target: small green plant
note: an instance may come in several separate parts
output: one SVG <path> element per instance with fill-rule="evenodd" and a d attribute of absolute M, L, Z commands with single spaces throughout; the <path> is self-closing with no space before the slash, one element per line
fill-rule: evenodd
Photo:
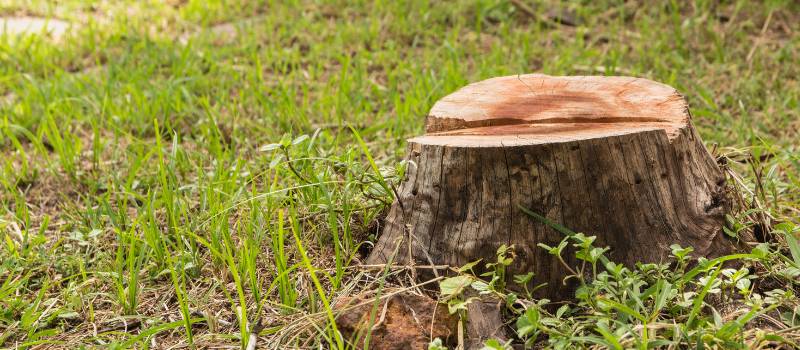
<path fill-rule="evenodd" d="M 797 226 L 789 222 L 783 222 L 775 225 L 774 230 L 777 232 L 782 234 L 787 243 L 789 254 L 791 261 L 786 261 L 793 264 L 795 268 L 800 269 L 800 226 Z"/>
<path fill-rule="evenodd" d="M 483 348 L 482 346 L 481 350 L 512 350 L 511 344 L 511 340 L 505 341 L 507 342 L 502 342 L 496 339 L 490 339 L 485 342 Z"/>
<path fill-rule="evenodd" d="M 427 348 L 427 350 L 448 350 L 446 346 L 444 346 L 442 340 L 439 338 L 435 338 L 434 340 L 430 342 Z"/>
<path fill-rule="evenodd" d="M 278 291 L 281 303 L 289 310 L 295 307 L 297 300 L 297 292 L 291 277 L 291 273 L 294 267 L 290 267 L 285 248 L 285 239 L 286 233 L 284 229 L 284 211 L 278 210 L 275 230 L 271 232 L 272 242 L 272 249 L 275 262 L 275 267 L 277 276 L 275 280 L 277 284 Z"/>
<path fill-rule="evenodd" d="M 128 232 L 118 232 L 117 236 L 118 242 L 115 261 L 115 267 L 113 273 L 117 299 L 120 304 L 125 315 L 136 315 L 140 289 L 139 282 L 139 275 L 141 271 L 148 254 L 144 250 L 145 246 L 135 234 L 135 229 L 139 225 L 132 225 Z"/>
<path fill-rule="evenodd" d="M 517 333 L 529 344 L 543 334 L 550 346 L 561 348 L 570 344 L 591 344 L 618 349 L 631 347 L 642 348 L 669 346 L 687 346 L 698 342 L 729 348 L 748 348 L 747 344 L 742 336 L 743 326 L 757 316 L 791 304 L 784 303 L 793 297 L 792 293 L 776 290 L 759 293 L 752 290 L 752 278 L 747 267 L 736 269 L 722 268 L 722 261 L 735 261 L 746 266 L 758 265 L 768 262 L 770 255 L 758 246 L 751 254 L 740 254 L 696 262 L 698 266 L 688 271 L 691 249 L 672 245 L 672 254 L 675 259 L 672 267 L 664 264 L 639 264 L 633 270 L 611 262 L 604 255 L 607 249 L 593 247 L 594 238 L 576 233 L 566 237 L 557 248 L 542 246 L 557 257 L 564 252 L 565 242 L 572 240 L 576 258 L 591 266 L 591 271 L 586 271 L 584 267 L 571 267 L 580 283 L 576 291 L 577 305 L 561 307 L 555 315 L 551 315 L 540 307 L 528 306 L 517 320 Z M 717 295 L 734 303 L 740 303 L 749 310 L 732 321 L 720 323 L 715 305 L 706 299 L 711 295 Z M 673 322 L 677 326 L 664 328 L 665 322 Z M 707 309 L 712 310 L 711 314 L 703 313 Z M 583 330 L 576 334 L 575 329 Z"/>
<path fill-rule="evenodd" d="M 64 173 L 73 178 L 77 176 L 78 172 L 77 161 L 82 147 L 80 139 L 69 131 L 59 126 L 55 119 L 51 114 L 47 114 L 42 125 L 42 131 L 43 135 L 48 141 L 50 145 L 58 156 L 58 160 Z"/>

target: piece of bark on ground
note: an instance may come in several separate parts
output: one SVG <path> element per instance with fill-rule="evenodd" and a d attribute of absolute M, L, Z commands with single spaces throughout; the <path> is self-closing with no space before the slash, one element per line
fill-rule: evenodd
<path fill-rule="evenodd" d="M 439 338 L 446 343 L 454 343 L 456 334 L 457 318 L 449 314 L 446 306 L 440 304 L 435 300 L 426 296 L 404 292 L 390 297 L 386 300 L 379 301 L 376 310 L 370 336 L 369 348 L 375 350 L 426 349 L 432 339 Z M 359 349 L 364 348 L 364 342 L 370 323 L 370 318 L 374 303 L 374 299 L 361 296 L 356 296 L 337 302 L 336 309 L 341 310 L 335 321 L 345 340 Z"/>

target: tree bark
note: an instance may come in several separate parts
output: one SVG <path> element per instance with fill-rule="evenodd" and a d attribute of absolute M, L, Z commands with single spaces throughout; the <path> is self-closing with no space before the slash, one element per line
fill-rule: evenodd
<path fill-rule="evenodd" d="M 402 245 L 395 262 L 459 266 L 478 259 L 492 263 L 498 246 L 515 245 L 516 258 L 507 276 L 530 271 L 536 273 L 531 285 L 547 284 L 535 294 L 555 300 L 571 299 L 574 287 L 561 282 L 568 273 L 564 266 L 536 244 L 558 245 L 564 235 L 520 211 L 520 205 L 572 230 L 597 237 L 596 246 L 610 246 L 609 259 L 626 264 L 668 262 L 671 244 L 694 247 L 696 256 L 713 257 L 734 252 L 739 244 L 722 233 L 726 210 L 725 177 L 693 128 L 686 102 L 675 89 L 649 80 L 624 77 L 552 77 L 539 74 L 495 78 L 472 84 L 436 102 L 426 121 L 426 135 L 410 139 L 407 174 L 387 217 L 385 227 L 367 263 L 385 263 L 398 244 Z M 578 266 L 571 250 L 563 255 L 569 265 Z"/>

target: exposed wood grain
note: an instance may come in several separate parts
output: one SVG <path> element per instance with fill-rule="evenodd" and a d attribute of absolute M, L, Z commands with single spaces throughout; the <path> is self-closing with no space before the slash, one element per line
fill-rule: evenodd
<path fill-rule="evenodd" d="M 573 126 L 589 123 L 620 123 L 638 125 L 656 124 L 672 136 L 675 129 L 687 123 L 689 119 L 686 102 L 676 90 L 666 85 L 640 78 L 585 76 L 558 77 L 534 74 L 494 78 L 471 84 L 437 102 L 432 108 L 426 120 L 426 132 L 436 133 L 491 126 L 502 126 L 526 124 L 569 124 Z M 539 128 L 531 128 L 531 132 Z"/>

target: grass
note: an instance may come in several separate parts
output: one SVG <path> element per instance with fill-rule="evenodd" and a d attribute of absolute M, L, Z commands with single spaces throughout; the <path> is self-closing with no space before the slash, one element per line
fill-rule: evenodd
<path fill-rule="evenodd" d="M 730 183 L 743 198 L 729 219 L 731 235 L 752 229 L 767 245 L 737 257 L 750 268 L 741 274 L 715 262 L 669 272 L 657 266 L 620 270 L 614 265 L 594 263 L 594 278 L 608 281 L 589 288 L 569 309 L 553 313 L 540 301 L 526 300 L 516 308 L 519 339 L 533 344 L 623 347 L 682 346 L 703 341 L 711 347 L 758 346 L 769 343 L 798 344 L 800 301 L 790 293 L 798 291 L 800 203 L 800 36 L 796 25 L 800 6 L 790 1 L 670 2 L 649 5 L 618 1 L 599 1 L 580 4 L 536 3 L 532 17 L 509 1 L 239 2 L 174 1 L 154 2 L 13 1 L 0 3 L 0 14 L 58 18 L 74 24 L 60 39 L 39 32 L 22 36 L 0 35 L 0 185 L 0 347 L 123 348 L 245 346 L 255 340 L 266 348 L 344 348 L 347 341 L 338 336 L 330 305 L 342 297 L 396 283 L 402 274 L 391 269 L 379 274 L 358 266 L 380 230 L 376 223 L 393 198 L 391 189 L 402 177 L 405 138 L 421 133 L 425 113 L 437 99 L 474 80 L 519 73 L 636 75 L 673 85 L 688 97 L 698 130 L 715 154 L 728 160 Z M 745 302 L 732 310 L 717 310 L 712 299 L 738 294 Z M 562 24 L 552 18 L 553 8 L 574 17 L 575 25 Z M 492 292 L 511 295 L 500 286 Z"/>

